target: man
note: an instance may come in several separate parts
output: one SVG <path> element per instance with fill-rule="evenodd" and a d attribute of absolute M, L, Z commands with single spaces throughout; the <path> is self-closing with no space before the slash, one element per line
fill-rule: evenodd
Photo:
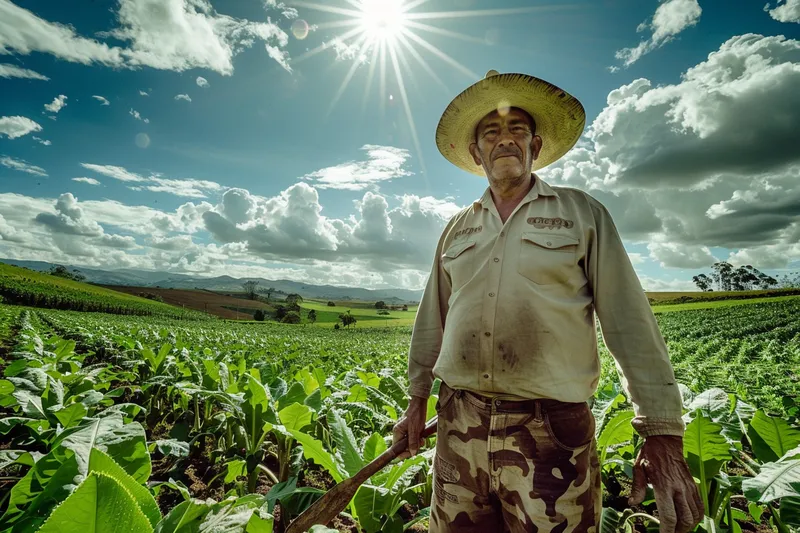
<path fill-rule="evenodd" d="M 440 378 L 437 442 L 433 468 L 434 485 L 430 532 L 596 532 L 602 511 L 600 469 L 595 438 L 595 422 L 587 402 L 596 390 L 600 372 L 594 314 L 599 318 L 604 340 L 623 375 L 621 382 L 634 405 L 633 427 L 645 440 L 635 464 L 631 505 L 643 502 L 648 481 L 652 484 L 660 517 L 660 533 L 684 533 L 701 521 L 704 507 L 683 455 L 681 398 L 662 335 L 608 211 L 595 199 L 579 189 L 549 186 L 533 172 L 565 155 L 582 133 L 586 117 L 581 103 L 557 87 L 533 76 L 492 72 L 451 101 L 439 123 L 436 139 L 441 153 L 459 168 L 489 178 L 485 195 L 452 218 L 441 234 L 414 326 L 409 357 L 409 407 L 394 429 L 394 440 L 409 436 L 408 456 L 417 453 L 426 416 L 426 404 L 435 378 Z"/>

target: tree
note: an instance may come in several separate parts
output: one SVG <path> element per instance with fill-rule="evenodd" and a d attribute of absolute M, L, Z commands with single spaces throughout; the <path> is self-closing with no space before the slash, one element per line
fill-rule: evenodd
<path fill-rule="evenodd" d="M 327 304 L 327 306 L 334 307 L 337 305 L 332 301 L 328 301 Z"/>
<path fill-rule="evenodd" d="M 349 309 L 347 312 L 339 315 L 339 319 L 342 323 L 345 328 L 350 325 L 354 325 L 357 321 L 355 317 L 351 315 Z"/>
<path fill-rule="evenodd" d="M 288 310 L 285 306 L 281 305 L 277 305 L 275 309 L 275 319 L 281 321 L 285 317 L 288 312 Z"/>
<path fill-rule="evenodd" d="M 377 301 L 375 304 L 375 308 L 378 309 L 385 309 L 386 307 L 386 305 L 384 301 Z"/>
<path fill-rule="evenodd" d="M 259 281 L 255 280 L 248 280 L 241 284 L 249 300 L 256 300 L 256 292 Z"/>
<path fill-rule="evenodd" d="M 405 304 L 402 306 L 402 310 L 404 311 L 408 311 L 408 306 L 409 305 Z"/>
<path fill-rule="evenodd" d="M 259 309 L 255 311 L 254 316 L 254 320 L 259 321 L 264 321 L 265 319 L 265 314 L 263 310 Z"/>
<path fill-rule="evenodd" d="M 72 272 L 68 271 L 66 267 L 62 265 L 56 265 L 51 268 L 50 273 L 51 275 L 76 281 L 81 281 L 85 280 L 85 276 L 76 269 L 74 268 Z"/>
<path fill-rule="evenodd" d="M 289 305 L 298 305 L 303 302 L 303 299 L 299 294 L 293 293 L 289 294 L 288 294 L 285 300 L 288 306 Z"/>
<path fill-rule="evenodd" d="M 724 260 L 723 262 L 717 262 L 712 265 L 712 269 L 713 271 L 712 276 L 718 291 L 730 291 L 732 286 L 732 281 L 731 279 L 733 271 L 733 266 Z"/>
<path fill-rule="evenodd" d="M 311 323 L 314 324 L 317 319 L 316 311 L 312 309 L 308 312 L 307 316 L 307 320 Z"/>
<path fill-rule="evenodd" d="M 702 291 L 713 291 L 713 281 L 710 277 L 703 273 L 703 274 L 693 276 L 692 280 L 698 288 Z"/>
<path fill-rule="evenodd" d="M 285 323 L 294 324 L 298 324 L 302 321 L 298 312 L 292 311 L 288 311 L 281 321 L 281 322 Z"/>

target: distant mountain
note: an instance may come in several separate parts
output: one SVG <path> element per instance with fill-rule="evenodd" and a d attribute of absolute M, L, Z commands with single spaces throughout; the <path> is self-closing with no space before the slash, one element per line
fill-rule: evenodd
<path fill-rule="evenodd" d="M 296 293 L 305 298 L 373 301 L 382 300 L 386 302 L 401 303 L 417 302 L 421 299 L 422 291 L 399 289 L 369 289 L 328 285 L 316 285 L 286 280 L 269 280 L 262 278 L 236 278 L 226 275 L 211 278 L 164 272 L 148 271 L 132 269 L 104 270 L 64 265 L 69 269 L 77 269 L 85 276 L 87 282 L 100 285 L 123 285 L 132 286 L 210 290 L 215 291 L 242 291 L 242 282 L 250 280 L 259 281 L 259 289 L 275 288 L 277 293 Z M 0 259 L 0 262 L 28 268 L 39 271 L 49 271 L 54 264 L 49 262 Z"/>

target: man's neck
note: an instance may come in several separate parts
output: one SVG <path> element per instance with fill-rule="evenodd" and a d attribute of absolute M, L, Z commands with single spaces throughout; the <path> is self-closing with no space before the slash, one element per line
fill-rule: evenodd
<path fill-rule="evenodd" d="M 516 207 L 528 193 L 534 184 L 534 177 L 530 174 L 517 183 L 494 184 L 490 182 L 490 190 L 493 201 L 504 222 L 507 217 Z"/>

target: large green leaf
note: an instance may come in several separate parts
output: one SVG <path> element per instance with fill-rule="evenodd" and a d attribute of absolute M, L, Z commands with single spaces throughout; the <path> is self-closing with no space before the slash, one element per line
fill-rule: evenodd
<path fill-rule="evenodd" d="M 341 460 L 343 468 L 351 477 L 357 473 L 363 466 L 362 459 L 354 436 L 352 432 L 347 426 L 345 421 L 337 410 L 333 409 L 328 413 L 328 424 L 332 435 L 336 444 L 336 455 Z"/>
<path fill-rule="evenodd" d="M 301 430 L 306 426 L 311 423 L 313 417 L 311 408 L 305 405 L 297 403 L 293 403 L 279 411 L 278 415 L 282 425 L 288 430 Z"/>
<path fill-rule="evenodd" d="M 711 479 L 718 471 L 723 462 L 731 458 L 730 445 L 721 433 L 722 427 L 704 415 L 697 413 L 694 419 L 687 425 L 683 439 L 685 457 L 694 477 L 700 478 L 700 468 L 702 468 L 706 479 Z"/>
<path fill-rule="evenodd" d="M 796 528 L 800 528 L 800 498 L 796 497 L 786 497 L 781 499 L 780 504 L 780 518 L 783 523 Z"/>
<path fill-rule="evenodd" d="M 86 419 L 79 425 L 65 430 L 53 441 L 53 447 L 57 454 L 63 454 L 65 449 L 69 449 L 74 453 L 81 473 L 87 475 L 90 452 L 95 447 L 105 452 L 111 457 L 129 474 L 140 484 L 144 484 L 148 481 L 151 471 L 151 463 L 144 430 L 138 422 L 124 424 L 120 415 L 94 419 Z"/>
<path fill-rule="evenodd" d="M 182 502 L 171 510 L 168 514 L 158 525 L 155 530 L 155 533 L 197 533 L 204 518 L 211 511 L 214 500 L 205 501 L 192 499 Z"/>
<path fill-rule="evenodd" d="M 104 474 L 113 478 L 129 492 L 139 508 L 147 518 L 151 525 L 155 527 L 161 519 L 161 514 L 158 505 L 149 490 L 141 484 L 137 483 L 134 478 L 129 475 L 110 457 L 99 449 L 95 448 L 91 451 L 89 467 L 90 471 Z"/>
<path fill-rule="evenodd" d="M 68 498 L 53 511 L 38 533 L 151 533 L 153 529 L 144 513 L 140 510 L 130 492 L 111 476 L 93 471 Z"/>
<path fill-rule="evenodd" d="M 386 488 L 364 484 L 358 490 L 353 500 L 353 504 L 356 510 L 358 521 L 362 528 L 368 533 L 378 533 L 381 529 L 381 515 L 391 499 L 389 492 Z"/>
<path fill-rule="evenodd" d="M 303 447 L 303 452 L 306 459 L 311 460 L 328 470 L 328 471 L 337 483 L 342 481 L 344 477 L 337 467 L 336 463 L 332 455 L 325 450 L 321 442 L 309 435 L 297 430 L 291 430 L 290 433 Z"/>
<path fill-rule="evenodd" d="M 626 442 L 631 440 L 633 436 L 633 429 L 631 422 L 634 416 L 633 411 L 622 411 L 615 414 L 606 424 L 597 441 L 597 448 L 600 454 L 601 465 L 604 464 L 609 447 Z"/>
<path fill-rule="evenodd" d="M 387 450 L 387 446 L 383 436 L 377 433 L 373 433 L 367 440 L 364 445 L 363 456 L 364 463 L 367 464 L 372 461 Z"/>
<path fill-rule="evenodd" d="M 74 403 L 54 413 L 56 417 L 64 428 L 70 427 L 76 424 L 82 420 L 88 412 L 86 406 L 80 403 Z"/>
<path fill-rule="evenodd" d="M 749 500 L 764 503 L 783 497 L 800 497 L 800 459 L 782 462 L 762 464 L 759 474 L 755 477 L 746 479 L 741 483 L 745 495 Z"/>
<path fill-rule="evenodd" d="M 286 393 L 278 399 L 278 409 L 281 410 L 293 403 L 298 403 L 303 404 L 308 395 L 306 393 L 302 383 L 297 382 L 293 382 Z"/>
<path fill-rule="evenodd" d="M 249 532 L 246 528 L 254 514 L 264 507 L 264 516 L 267 516 L 266 509 L 266 498 L 261 495 L 250 495 L 234 500 L 227 500 L 215 505 L 211 512 L 207 514 L 200 526 L 199 533 L 236 533 Z"/>
<path fill-rule="evenodd" d="M 14 384 L 9 381 L 4 379 L 0 379 L 0 396 L 11 394 L 15 389 Z"/>
<path fill-rule="evenodd" d="M 763 462 L 775 461 L 792 449 L 800 445 L 800 429 L 793 427 L 787 422 L 780 418 L 768 416 L 764 411 L 759 409 L 755 414 L 750 422 L 750 427 L 748 433 L 756 457 Z"/>
<path fill-rule="evenodd" d="M 599 528 L 599 533 L 617 533 L 622 522 L 622 515 L 614 509 L 609 507 L 603 507 L 601 521 Z"/>

